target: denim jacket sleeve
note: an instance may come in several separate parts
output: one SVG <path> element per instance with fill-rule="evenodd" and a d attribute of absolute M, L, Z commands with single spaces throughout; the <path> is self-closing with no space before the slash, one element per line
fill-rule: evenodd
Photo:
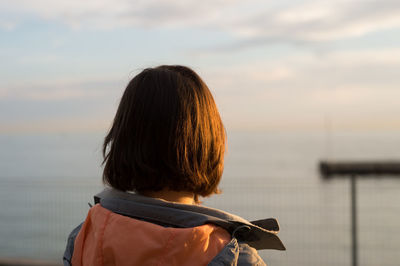
<path fill-rule="evenodd" d="M 81 224 L 74 229 L 73 230 L 70 234 L 68 238 L 67 243 L 66 249 L 63 256 L 63 265 L 66 266 L 71 266 L 72 257 L 74 249 L 74 243 L 75 239 L 79 232 L 83 224 L 82 222 Z"/>
<path fill-rule="evenodd" d="M 232 238 L 232 239 L 224 248 L 208 265 L 211 266 L 248 266 L 252 265 L 259 266 L 266 266 L 265 262 L 261 258 L 258 254 L 256 250 L 245 243 L 239 243 L 236 238 Z"/>

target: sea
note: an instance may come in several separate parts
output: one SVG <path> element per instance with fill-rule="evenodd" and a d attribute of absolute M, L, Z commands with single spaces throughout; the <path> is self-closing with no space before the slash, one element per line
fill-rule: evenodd
<path fill-rule="evenodd" d="M 258 252 L 269 266 L 288 265 L 351 265 L 351 203 L 349 178 L 343 177 L 326 180 L 321 177 L 318 166 L 321 160 L 359 161 L 388 160 L 400 161 L 400 131 L 340 131 L 327 133 L 323 131 L 276 131 L 228 130 L 228 142 L 224 173 L 220 186 L 222 194 L 203 199 L 203 205 L 228 211 L 250 220 L 274 217 L 278 219 L 281 230 L 278 234 L 286 247 L 287 251 L 263 250 Z M 20 258 L 51 261 L 61 263 L 67 237 L 70 231 L 84 220 L 94 195 L 103 188 L 101 181 L 101 149 L 104 133 L 78 133 L 0 134 L 0 258 Z M 392 176 L 357 177 L 357 225 L 359 266 L 400 266 L 400 177 Z"/>

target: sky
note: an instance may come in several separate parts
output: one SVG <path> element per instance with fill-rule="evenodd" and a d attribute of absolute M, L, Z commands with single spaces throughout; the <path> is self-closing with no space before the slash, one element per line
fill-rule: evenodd
<path fill-rule="evenodd" d="M 320 1 L 285 0 L 277 1 L 255 0 L 244 1 L 230 0 L 172 0 L 168 1 L 152 0 L 20 0 L 6 1 L 0 0 L 0 134 L 25 134 L 49 132 L 80 132 L 103 131 L 109 127 L 126 84 L 143 68 L 165 64 L 182 64 L 192 67 L 207 83 L 214 96 L 227 130 L 323 130 L 327 127 L 339 130 L 400 130 L 400 0 L 362 1 L 348 0 Z"/>

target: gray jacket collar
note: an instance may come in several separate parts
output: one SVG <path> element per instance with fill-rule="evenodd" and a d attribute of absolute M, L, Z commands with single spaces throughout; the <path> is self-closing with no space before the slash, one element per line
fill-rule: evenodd
<path fill-rule="evenodd" d="M 199 226 L 207 223 L 211 223 L 222 227 L 231 233 L 232 237 L 237 238 L 239 242 L 244 242 L 256 249 L 270 249 L 285 250 L 285 247 L 277 235 L 279 231 L 279 225 L 276 219 L 272 218 L 250 222 L 238 216 L 215 209 L 197 205 L 191 205 L 168 202 L 160 199 L 151 198 L 136 194 L 121 191 L 109 188 L 107 188 L 94 196 L 95 203 L 100 203 L 102 207 L 119 214 L 126 216 L 151 222 L 165 226 L 184 228 Z"/>

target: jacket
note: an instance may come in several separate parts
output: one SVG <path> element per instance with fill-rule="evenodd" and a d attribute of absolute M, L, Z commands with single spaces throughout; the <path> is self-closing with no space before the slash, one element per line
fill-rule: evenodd
<path fill-rule="evenodd" d="M 178 204 L 108 188 L 94 196 L 95 205 L 91 208 L 85 221 L 71 232 L 64 255 L 63 260 L 65 266 L 71 265 L 75 266 L 86 265 L 96 266 L 111 265 L 123 266 L 128 265 L 255 265 L 266 265 L 256 251 L 262 249 L 286 250 L 278 236 L 279 226 L 276 220 L 272 218 L 250 222 L 242 218 L 226 212 L 198 205 Z"/>

